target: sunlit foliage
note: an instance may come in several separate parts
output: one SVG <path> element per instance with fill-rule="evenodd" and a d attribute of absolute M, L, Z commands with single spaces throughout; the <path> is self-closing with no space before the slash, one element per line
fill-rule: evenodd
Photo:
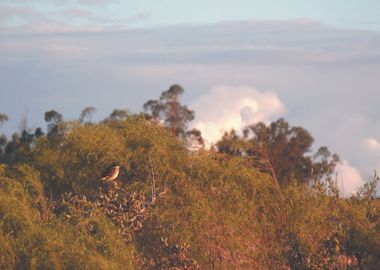
<path fill-rule="evenodd" d="M 330 177 L 314 178 L 310 181 L 291 181 L 283 186 L 278 184 L 278 176 L 262 170 L 249 156 L 224 153 L 211 149 L 190 150 L 185 141 L 172 134 L 171 130 L 142 115 L 135 115 L 123 111 L 120 117 L 112 117 L 100 123 L 66 122 L 54 112 L 49 121 L 51 127 L 47 135 L 34 136 L 24 159 L 0 165 L 0 269 L 248 269 L 378 269 L 380 265 L 380 211 L 373 202 L 377 177 L 356 195 L 349 199 L 340 198 L 334 179 Z M 116 161 L 124 168 L 115 182 L 103 183 L 100 179 L 101 171 Z"/>

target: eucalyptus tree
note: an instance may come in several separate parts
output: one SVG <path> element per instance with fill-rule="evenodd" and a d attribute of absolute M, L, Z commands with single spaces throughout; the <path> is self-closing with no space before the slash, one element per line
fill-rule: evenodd
<path fill-rule="evenodd" d="M 194 119 L 195 113 L 194 111 L 189 109 L 186 105 L 182 105 L 179 101 L 179 97 L 184 93 L 184 89 L 179 84 L 175 84 L 170 86 L 168 90 L 162 92 L 158 100 L 150 100 L 146 102 L 143 106 L 145 111 L 150 113 L 150 117 L 156 120 L 161 120 L 164 122 L 165 126 L 169 128 L 173 134 L 179 137 L 186 138 L 187 124 Z"/>

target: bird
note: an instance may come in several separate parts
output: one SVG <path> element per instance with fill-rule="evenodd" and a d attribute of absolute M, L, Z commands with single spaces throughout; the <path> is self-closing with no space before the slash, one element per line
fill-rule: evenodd
<path fill-rule="evenodd" d="M 118 177 L 120 170 L 120 165 L 116 163 L 113 163 L 112 165 L 105 170 L 101 176 L 101 180 L 108 182 L 110 182 L 114 180 Z"/>

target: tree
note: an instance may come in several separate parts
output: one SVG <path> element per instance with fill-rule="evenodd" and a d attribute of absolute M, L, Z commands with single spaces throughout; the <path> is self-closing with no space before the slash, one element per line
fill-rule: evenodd
<path fill-rule="evenodd" d="M 3 152 L 8 140 L 6 136 L 7 135 L 1 134 L 0 137 L 0 162 L 3 158 Z"/>
<path fill-rule="evenodd" d="M 327 174 L 331 175 L 335 172 L 334 171 L 336 165 L 339 161 L 340 160 L 338 155 L 336 154 L 332 154 L 326 146 L 323 146 L 318 149 L 318 151 L 314 154 L 313 159 L 313 175 L 318 178 L 320 178 Z"/>
<path fill-rule="evenodd" d="M 110 115 L 105 121 L 114 120 L 122 120 L 127 118 L 130 114 L 131 113 L 127 110 L 123 109 L 114 109 L 112 113 Z"/>
<path fill-rule="evenodd" d="M 179 102 L 179 96 L 184 93 L 184 89 L 178 84 L 174 84 L 167 90 L 163 92 L 158 100 L 150 100 L 146 102 L 143 106 L 145 111 L 150 112 L 153 119 L 157 120 L 162 119 L 167 127 L 171 130 L 173 134 L 184 139 L 186 135 L 187 126 L 188 122 L 194 119 L 194 111 L 190 110 L 186 105 L 181 105 Z"/>
<path fill-rule="evenodd" d="M 0 113 L 0 125 L 1 127 L 3 123 L 7 121 L 8 121 L 8 116 L 5 114 Z"/>
<path fill-rule="evenodd" d="M 40 127 L 36 128 L 34 135 L 36 139 L 37 138 L 38 138 L 44 135 L 44 134 L 41 128 Z"/>
<path fill-rule="evenodd" d="M 1 160 L 1 156 L 5 146 L 7 143 L 7 137 L 3 134 L 1 134 L 0 137 L 0 158 Z M 8 121 L 8 116 L 5 114 L 0 113 L 0 128 L 4 122 L 7 121 Z"/>
<path fill-rule="evenodd" d="M 340 160 L 336 154 L 332 155 L 326 147 L 322 147 L 312 156 L 309 155 L 314 140 L 310 133 L 305 129 L 301 127 L 290 127 L 288 122 L 283 119 L 279 119 L 268 126 L 261 122 L 247 127 L 243 132 L 243 137 L 239 137 L 233 130 L 230 134 L 225 134 L 221 141 L 218 142 L 217 147 L 219 151 L 232 155 L 248 156 L 257 161 L 258 167 L 262 167 L 262 163 L 270 164 L 273 169 L 275 177 L 282 186 L 290 183 L 294 179 L 300 182 L 308 183 L 314 177 L 320 177 L 333 173 L 336 163 Z"/>
<path fill-rule="evenodd" d="M 204 147 L 205 145 L 205 143 L 203 138 L 201 135 L 201 131 L 195 128 L 185 132 L 186 139 L 188 143 L 189 148 L 192 149 L 199 149 Z"/>
<path fill-rule="evenodd" d="M 82 124 L 87 117 L 88 122 L 86 123 L 91 123 L 92 119 L 92 115 L 96 112 L 96 108 L 92 106 L 84 108 L 80 115 L 80 116 L 79 120 Z"/>
<path fill-rule="evenodd" d="M 61 114 L 54 110 L 49 111 L 45 112 L 44 120 L 48 123 L 47 129 L 48 127 L 48 133 L 50 134 L 58 132 L 60 122 L 61 123 L 63 119 L 63 118 Z"/>
<path fill-rule="evenodd" d="M 34 139 L 37 135 L 42 136 L 43 134 L 40 128 L 36 129 L 36 134 L 29 133 L 27 126 L 27 118 L 25 112 L 22 116 L 20 127 L 20 132 L 16 132 L 12 135 L 12 139 L 8 141 L 7 137 L 3 134 L 0 134 L 0 162 L 12 164 L 12 163 L 25 162 L 30 160 L 31 152 Z M 0 113 L 0 126 L 6 121 L 8 120 L 8 115 Z"/>
<path fill-rule="evenodd" d="M 32 150 L 36 135 L 27 131 L 28 130 L 23 130 L 20 134 L 16 132 L 12 135 L 12 140 L 8 141 L 6 137 L 0 137 L 0 151 L 3 154 L 0 156 L 0 160 L 5 163 L 11 164 L 23 162 L 27 162 L 31 160 Z"/>

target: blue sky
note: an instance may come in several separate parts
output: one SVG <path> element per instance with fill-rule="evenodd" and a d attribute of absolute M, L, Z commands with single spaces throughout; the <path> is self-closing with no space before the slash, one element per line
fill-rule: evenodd
<path fill-rule="evenodd" d="M 378 103 L 380 96 L 380 1 L 321 0 L 315 1 L 168 1 L 64 0 L 0 0 L 0 113 L 6 113 L 10 119 L 0 129 L 9 136 L 18 129 L 22 114 L 27 114 L 28 128 L 44 127 L 43 114 L 52 108 L 62 113 L 65 119 L 77 119 L 86 106 L 96 106 L 95 120 L 102 120 L 116 108 L 126 108 L 136 112 L 141 111 L 144 102 L 157 97 L 173 83 L 180 83 L 186 89 L 182 101 L 196 111 L 196 117 L 191 125 L 202 130 L 202 134 L 212 143 L 225 131 L 231 128 L 239 129 L 258 121 L 269 122 L 283 116 L 292 125 L 300 125 L 310 130 L 315 139 L 315 147 L 324 145 L 341 156 L 343 162 L 339 168 L 340 176 L 348 193 L 370 178 L 374 170 L 380 171 L 380 110 Z"/>

